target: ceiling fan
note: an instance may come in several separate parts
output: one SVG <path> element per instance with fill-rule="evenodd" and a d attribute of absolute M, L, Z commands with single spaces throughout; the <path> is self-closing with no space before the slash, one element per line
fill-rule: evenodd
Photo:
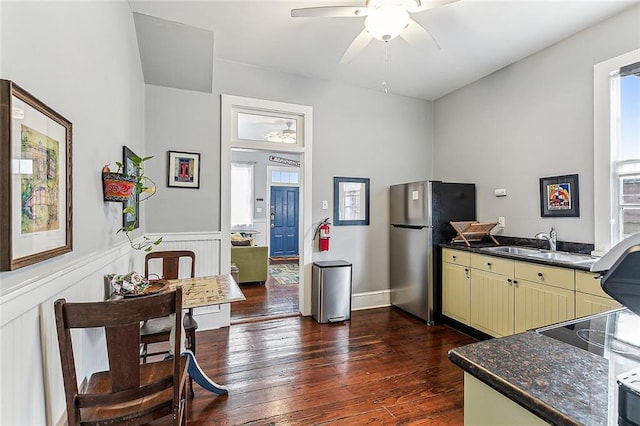
<path fill-rule="evenodd" d="M 348 63 L 368 45 L 374 38 L 382 41 L 387 42 L 399 36 L 413 46 L 419 48 L 428 47 L 432 41 L 440 48 L 439 44 L 427 30 L 411 18 L 409 14 L 419 12 L 436 7 L 455 2 L 460 0 L 366 0 L 365 7 L 351 6 L 329 6 L 291 9 L 291 17 L 318 17 L 322 18 L 337 17 L 365 17 L 364 29 L 354 40 L 344 54 L 340 62 L 342 64 Z"/>

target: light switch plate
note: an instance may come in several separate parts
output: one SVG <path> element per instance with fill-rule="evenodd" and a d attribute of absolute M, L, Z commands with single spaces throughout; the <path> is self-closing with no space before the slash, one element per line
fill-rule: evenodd
<path fill-rule="evenodd" d="M 503 228 L 505 227 L 505 217 L 498 217 L 498 227 Z"/>
<path fill-rule="evenodd" d="M 322 200 L 322 208 L 323 210 L 327 210 L 328 208 L 328 201 L 326 200 Z"/>

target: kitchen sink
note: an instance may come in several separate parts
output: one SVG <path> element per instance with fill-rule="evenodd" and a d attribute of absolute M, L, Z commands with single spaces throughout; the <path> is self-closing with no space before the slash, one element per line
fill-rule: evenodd
<path fill-rule="evenodd" d="M 523 256 L 528 258 L 552 261 L 566 263 L 578 266 L 591 266 L 597 260 L 588 255 L 563 252 L 558 252 L 518 246 L 496 246 L 494 247 L 484 247 L 480 249 L 490 253 Z"/>
<path fill-rule="evenodd" d="M 587 255 L 573 254 L 569 253 L 555 252 L 541 252 L 537 253 L 533 253 L 528 255 L 529 257 L 554 261 L 573 263 L 577 263 L 589 261 L 593 261 L 594 259 Z"/>
<path fill-rule="evenodd" d="M 498 246 L 496 247 L 486 247 L 481 249 L 484 250 L 495 253 L 500 253 L 516 255 L 530 255 L 536 253 L 540 253 L 539 249 L 521 247 L 515 246 Z"/>

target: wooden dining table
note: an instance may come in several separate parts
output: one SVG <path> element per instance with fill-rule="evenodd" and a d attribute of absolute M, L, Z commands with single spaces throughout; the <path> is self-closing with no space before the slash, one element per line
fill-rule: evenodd
<path fill-rule="evenodd" d="M 182 287 L 183 301 L 183 309 L 194 308 L 246 300 L 245 296 L 232 276 L 228 274 L 226 275 L 221 275 L 179 279 L 171 280 L 164 280 L 168 289 L 172 290 L 179 286 Z M 181 353 L 189 357 L 188 371 L 193 380 L 203 388 L 219 395 L 224 395 L 228 394 L 228 388 L 211 380 L 204 372 L 199 365 L 195 355 L 189 350 L 185 350 Z"/>
<path fill-rule="evenodd" d="M 159 280 L 155 283 L 162 283 L 160 291 L 175 290 L 176 287 L 182 287 L 182 309 L 196 308 L 200 308 L 204 306 L 217 305 L 245 300 L 244 295 L 231 275 L 214 275 L 205 277 L 187 278 L 181 278 L 174 280 Z M 210 379 L 202 370 L 194 353 L 187 349 L 180 353 L 189 357 L 189 364 L 188 368 L 189 374 L 194 381 L 205 389 L 219 395 L 228 395 L 229 389 L 225 386 L 217 383 Z"/>
<path fill-rule="evenodd" d="M 225 275 L 219 275 L 169 280 L 150 280 L 151 285 L 148 291 L 153 292 L 174 290 L 178 286 L 182 287 L 183 301 L 182 305 L 183 309 L 195 308 L 247 300 L 231 274 Z M 205 389 L 220 395 L 228 395 L 228 388 L 211 380 L 203 371 L 199 365 L 195 356 L 190 350 L 185 350 L 180 353 L 189 357 L 188 371 L 193 380 Z M 125 296 L 112 293 L 107 296 L 107 300 L 117 300 Z M 105 284 L 112 291 L 110 283 L 114 274 L 107 274 L 105 278 Z M 171 347 L 171 352 L 175 354 L 175 348 Z M 140 293 L 139 296 L 150 293 Z"/>
<path fill-rule="evenodd" d="M 230 274 L 225 275 L 220 275 L 200 277 L 169 280 L 164 281 L 172 291 L 178 286 L 182 287 L 183 295 L 183 309 L 195 308 L 246 300 L 244 295 L 236 282 Z"/>

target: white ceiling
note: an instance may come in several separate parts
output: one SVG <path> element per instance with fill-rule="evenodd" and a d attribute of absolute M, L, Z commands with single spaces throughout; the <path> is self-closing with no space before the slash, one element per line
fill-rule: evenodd
<path fill-rule="evenodd" d="M 387 60 L 385 65 L 385 43 L 375 40 L 349 64 L 340 65 L 339 61 L 350 43 L 363 28 L 364 18 L 292 18 L 289 11 L 293 8 L 333 5 L 363 6 L 365 0 L 233 1 L 169 1 L 129 0 L 133 11 L 211 31 L 215 34 L 215 58 L 304 76 L 335 81 L 382 91 L 382 81 L 386 80 L 389 92 L 430 100 L 435 99 L 468 84 L 638 3 L 638 1 L 596 0 L 504 0 L 500 1 L 464 0 L 412 15 L 413 19 L 429 30 L 441 46 L 439 51 L 435 45 L 423 51 L 411 47 L 398 37 L 387 44 Z"/>

